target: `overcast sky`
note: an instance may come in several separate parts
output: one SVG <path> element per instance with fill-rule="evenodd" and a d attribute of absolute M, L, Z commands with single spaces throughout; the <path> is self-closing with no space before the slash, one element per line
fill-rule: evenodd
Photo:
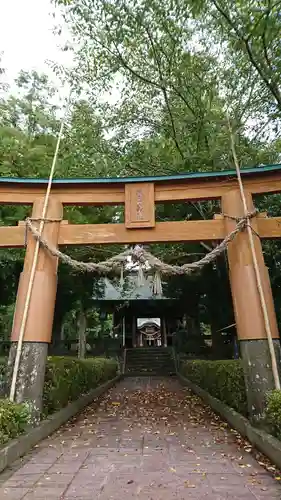
<path fill-rule="evenodd" d="M 60 40 L 52 32 L 54 25 L 60 20 L 58 14 L 56 20 L 50 15 L 54 10 L 50 0 L 0 0 L 0 52 L 4 52 L 3 59 L 3 65 L 7 73 L 7 78 L 10 83 L 21 69 L 28 70 L 35 69 L 40 72 L 44 72 L 52 74 L 45 60 L 51 60 L 61 64 L 69 64 L 70 53 L 60 51 L 59 46 Z"/>

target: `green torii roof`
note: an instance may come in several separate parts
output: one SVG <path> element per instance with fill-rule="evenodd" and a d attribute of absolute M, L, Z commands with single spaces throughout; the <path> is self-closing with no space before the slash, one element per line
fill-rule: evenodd
<path fill-rule="evenodd" d="M 141 177 L 91 178 L 57 178 L 53 180 L 53 185 L 76 184 L 107 184 L 143 182 L 157 182 L 178 181 L 190 179 L 190 180 L 203 179 L 207 180 L 213 178 L 227 178 L 236 177 L 236 170 L 219 170 L 221 171 L 201 172 L 187 172 L 183 174 Z M 260 175 L 269 173 L 280 172 L 281 174 L 281 164 L 275 164 L 271 165 L 259 165 L 251 168 L 241 167 L 242 176 Z M 48 179 L 32 178 L 6 177 L 0 177 L 0 183 L 10 183 L 43 185 L 48 183 Z"/>

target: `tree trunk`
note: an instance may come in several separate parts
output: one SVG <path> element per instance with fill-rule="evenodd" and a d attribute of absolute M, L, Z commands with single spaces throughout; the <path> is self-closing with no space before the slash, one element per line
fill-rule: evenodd
<path fill-rule="evenodd" d="M 79 359 L 83 359 L 85 358 L 86 350 L 86 333 L 87 321 L 85 312 L 81 303 L 81 307 L 78 313 L 78 322 L 77 320 L 78 326 L 78 342 L 79 340 L 78 347 L 78 357 Z"/>
<path fill-rule="evenodd" d="M 64 308 L 62 306 L 60 295 L 58 292 L 56 303 L 54 317 L 53 329 L 52 342 L 50 346 L 50 352 L 60 352 L 62 347 L 61 331 L 63 327 L 65 312 Z"/>
<path fill-rule="evenodd" d="M 234 322 L 230 289 L 229 280 L 227 272 L 226 262 L 224 257 L 219 257 L 216 261 L 216 269 L 210 271 L 208 281 L 209 285 L 207 293 L 208 295 L 208 308 L 212 339 L 212 357 L 215 359 L 225 359 L 232 355 L 231 354 L 222 334 L 222 329 Z"/>
<path fill-rule="evenodd" d="M 60 333 L 60 339 L 61 343 L 63 343 L 65 339 L 65 324 L 66 323 L 62 322 Z"/>
<path fill-rule="evenodd" d="M 219 326 L 219 324 L 216 318 L 212 315 L 211 321 L 211 325 L 212 349 L 212 357 L 215 359 L 223 359 L 224 357 L 224 351 L 223 338 L 220 331 Z"/>

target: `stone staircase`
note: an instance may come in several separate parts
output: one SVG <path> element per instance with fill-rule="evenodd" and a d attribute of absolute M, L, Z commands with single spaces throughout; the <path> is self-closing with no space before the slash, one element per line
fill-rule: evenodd
<path fill-rule="evenodd" d="M 163 347 L 151 347 L 147 348 L 136 348 L 126 349 L 125 356 L 125 375 L 135 376 L 154 375 L 174 375 L 176 371 L 175 366 L 172 349 Z"/>

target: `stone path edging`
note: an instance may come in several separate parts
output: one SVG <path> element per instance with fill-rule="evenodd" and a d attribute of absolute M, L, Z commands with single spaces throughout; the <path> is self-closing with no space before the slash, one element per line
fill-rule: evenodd
<path fill-rule="evenodd" d="M 182 384 L 185 385 L 195 393 L 207 404 L 230 424 L 232 428 L 236 429 L 240 434 L 248 439 L 251 443 L 254 446 L 271 460 L 277 467 L 281 468 L 281 441 L 280 441 L 271 435 L 262 430 L 256 428 L 252 426 L 249 420 L 216 398 L 212 396 L 207 392 L 180 374 L 178 372 L 178 377 Z"/>
<path fill-rule="evenodd" d="M 123 376 L 119 375 L 114 378 L 94 389 L 77 400 L 71 403 L 66 407 L 53 414 L 48 418 L 42 421 L 39 426 L 31 430 L 25 434 L 11 441 L 4 447 L 0 449 L 0 472 L 11 465 L 16 460 L 24 455 L 32 449 L 38 442 L 47 437 L 59 428 L 59 427 L 77 414 L 92 402 L 96 398 L 100 396 L 118 382 Z"/>

